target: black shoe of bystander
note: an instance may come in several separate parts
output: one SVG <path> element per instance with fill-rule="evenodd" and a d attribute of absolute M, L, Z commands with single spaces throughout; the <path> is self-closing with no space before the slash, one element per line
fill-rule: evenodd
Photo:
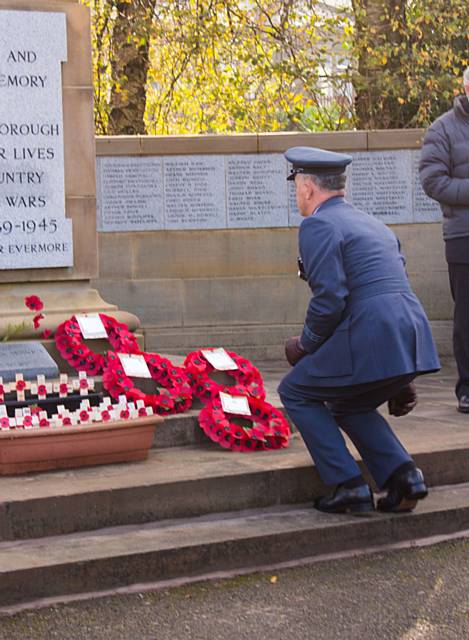
<path fill-rule="evenodd" d="M 469 413 L 469 396 L 467 395 L 462 395 L 458 400 L 458 411 L 462 413 Z"/>

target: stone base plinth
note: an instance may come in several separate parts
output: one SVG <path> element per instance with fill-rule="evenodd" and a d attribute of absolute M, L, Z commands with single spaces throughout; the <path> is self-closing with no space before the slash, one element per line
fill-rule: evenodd
<path fill-rule="evenodd" d="M 140 325 L 139 319 L 131 313 L 119 310 L 116 305 L 105 302 L 96 289 L 91 288 L 88 281 L 71 281 L 67 282 L 54 282 L 34 283 L 0 284 L 0 339 L 4 339 L 10 333 L 9 339 L 40 339 L 40 335 L 44 329 L 55 330 L 60 323 L 77 313 L 106 313 L 127 324 L 131 330 L 135 331 Z M 44 302 L 44 309 L 40 312 L 45 316 L 39 329 L 34 329 L 33 322 L 34 312 L 26 308 L 24 300 L 26 296 L 36 295 Z"/>

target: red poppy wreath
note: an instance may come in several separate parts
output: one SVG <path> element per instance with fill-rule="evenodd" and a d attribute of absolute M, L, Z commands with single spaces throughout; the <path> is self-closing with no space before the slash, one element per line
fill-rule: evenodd
<path fill-rule="evenodd" d="M 219 398 L 206 405 L 199 414 L 199 425 L 209 438 L 224 448 L 242 452 L 278 449 L 287 447 L 291 433 L 288 422 L 280 411 L 267 402 L 248 396 L 248 401 L 252 416 L 232 414 L 225 413 Z M 241 418 L 245 421 L 251 421 L 251 426 L 243 426 L 234 422 L 232 418 Z"/>
<path fill-rule="evenodd" d="M 228 355 L 232 358 L 238 367 L 236 370 L 223 371 L 227 374 L 232 377 L 234 383 L 233 387 L 226 385 L 220 384 L 210 378 L 209 375 L 215 369 L 203 355 L 201 350 L 189 353 L 184 361 L 184 365 L 194 395 L 204 402 L 209 402 L 217 397 L 220 391 L 230 392 L 236 389 L 239 393 L 239 387 L 242 387 L 246 394 L 259 399 L 264 400 L 266 395 L 261 374 L 257 368 L 248 360 L 231 351 L 227 351 Z"/>
<path fill-rule="evenodd" d="M 108 352 L 103 374 L 103 386 L 114 399 L 124 394 L 128 401 L 144 400 L 145 406 L 151 406 L 156 413 L 167 415 L 186 411 L 192 405 L 192 391 L 186 374 L 182 368 L 175 366 L 167 359 L 153 353 L 141 353 L 146 362 L 152 378 L 162 387 L 154 394 L 147 394 L 135 386 L 131 378 L 125 374 L 123 367 L 117 353 Z"/>
<path fill-rule="evenodd" d="M 74 315 L 71 318 L 58 326 L 55 336 L 56 346 L 61 356 L 72 366 L 79 371 L 85 371 L 92 376 L 102 373 L 105 359 L 103 355 L 95 352 L 85 345 L 78 322 Z M 138 341 L 125 324 L 119 322 L 113 317 L 103 314 L 99 314 L 107 333 L 109 342 L 115 351 L 126 353 L 140 353 Z"/>

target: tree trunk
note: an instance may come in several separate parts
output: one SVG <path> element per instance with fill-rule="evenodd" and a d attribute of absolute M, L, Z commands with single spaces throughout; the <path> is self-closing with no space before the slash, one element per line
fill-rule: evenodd
<path fill-rule="evenodd" d="M 149 63 L 149 56 L 150 36 L 154 10 L 155 0 L 138 0 L 133 2 L 119 2 L 115 4 L 118 14 L 113 28 L 112 43 L 112 77 L 113 83 L 110 101 L 108 128 L 108 135 L 126 135 L 145 134 L 144 116 L 146 104 L 146 86 Z"/>
<path fill-rule="evenodd" d="M 403 127 L 407 118 L 404 109 L 398 101 L 399 89 L 405 92 L 406 80 L 401 68 L 401 57 L 406 55 L 406 0 L 352 0 L 355 22 L 355 47 L 358 61 L 357 72 L 353 78 L 357 124 L 360 129 L 396 128 Z"/>

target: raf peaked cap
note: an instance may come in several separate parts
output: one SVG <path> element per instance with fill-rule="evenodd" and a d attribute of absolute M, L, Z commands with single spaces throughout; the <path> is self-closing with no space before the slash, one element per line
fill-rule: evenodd
<path fill-rule="evenodd" d="M 293 180 L 298 173 L 319 175 L 330 174 L 340 174 L 344 172 L 347 165 L 352 162 L 352 157 L 348 155 L 310 147 L 298 147 L 289 148 L 285 153 L 285 157 L 292 165 L 291 173 L 286 180 Z"/>

